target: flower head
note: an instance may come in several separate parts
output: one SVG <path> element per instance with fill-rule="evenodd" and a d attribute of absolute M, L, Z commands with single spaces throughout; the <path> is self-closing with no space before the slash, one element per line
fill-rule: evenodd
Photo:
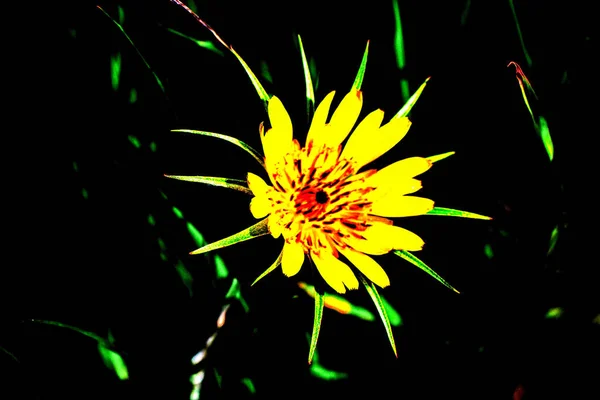
<path fill-rule="evenodd" d="M 314 264 L 326 283 L 338 293 L 358 288 L 359 279 L 372 299 L 384 324 L 391 346 L 397 355 L 389 318 L 376 286 L 384 287 L 390 284 L 389 277 L 373 257 L 391 252 L 418 267 L 452 290 L 457 291 L 440 276 L 410 252 L 422 249 L 424 242 L 419 236 L 395 224 L 390 218 L 427 214 L 482 219 L 491 219 L 482 215 L 448 208 L 434 207 L 433 200 L 409 195 L 421 189 L 421 182 L 414 178 L 428 170 L 434 163 L 455 153 L 451 152 L 425 158 L 413 157 L 398 161 L 379 170 L 364 168 L 396 145 L 407 133 L 411 124 L 407 116 L 425 87 L 428 78 L 390 120 L 382 125 L 384 114 L 381 110 L 372 111 L 354 128 L 362 108 L 362 85 L 368 54 L 368 43 L 354 84 L 328 120 L 329 112 L 335 92 L 331 92 L 320 103 L 313 116 L 304 147 L 294 137 L 292 120 L 278 97 L 268 95 L 256 76 L 237 52 L 189 8 L 178 0 L 171 0 L 186 10 L 213 34 L 215 38 L 236 57 L 248 75 L 258 95 L 267 107 L 270 127 L 259 125 L 264 156 L 239 139 L 218 133 L 183 129 L 172 130 L 218 138 L 234 144 L 248 152 L 266 171 L 270 184 L 254 173 L 248 173 L 246 180 L 216 177 L 166 175 L 171 178 L 229 188 L 253 195 L 250 204 L 250 212 L 261 221 L 231 236 L 206 245 L 190 253 L 200 254 L 268 234 L 276 238 L 283 237 L 284 243 L 281 253 L 272 265 L 256 279 L 255 283 L 281 265 L 284 275 L 293 276 L 299 272 L 307 256 Z M 309 353 L 309 364 L 313 358 L 320 329 L 325 297 L 322 290 L 314 290 L 315 314 Z M 314 93 L 309 70 L 301 39 L 298 35 L 307 91 L 306 95 L 309 114 L 314 102 Z"/>
<path fill-rule="evenodd" d="M 249 207 L 255 218 L 267 217 L 269 230 L 274 238 L 283 237 L 284 243 L 281 263 L 284 275 L 292 276 L 299 272 L 307 254 L 323 278 L 337 293 L 344 293 L 346 289 L 358 289 L 358 282 L 351 265 L 380 287 L 388 286 L 390 282 L 384 270 L 370 255 L 382 255 L 394 250 L 420 250 L 424 243 L 419 236 L 393 223 L 389 218 L 424 214 L 433 209 L 433 200 L 408 195 L 421 189 L 421 182 L 413 178 L 427 170 L 433 165 L 427 158 L 415 157 L 401 160 L 378 171 L 364 167 L 388 151 L 404 137 L 411 125 L 407 117 L 397 117 L 382 125 L 384 111 L 376 110 L 367 115 L 352 131 L 362 109 L 362 92 L 353 88 L 343 99 L 328 122 L 329 111 L 335 92 L 331 92 L 318 106 L 311 124 L 304 148 L 293 137 L 292 124 L 289 115 L 279 99 L 273 95 L 268 104 L 270 127 L 267 131 L 261 123 L 260 133 L 265 154 L 265 163 L 271 186 L 254 173 L 248 173 L 248 185 L 254 196 Z"/>

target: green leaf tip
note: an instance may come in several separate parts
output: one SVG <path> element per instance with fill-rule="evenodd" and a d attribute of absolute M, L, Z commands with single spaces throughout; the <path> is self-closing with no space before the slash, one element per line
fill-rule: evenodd
<path fill-rule="evenodd" d="M 394 254 L 402 258 L 416 266 L 420 269 L 427 273 L 439 282 L 445 286 L 460 295 L 460 292 L 451 285 L 433 270 L 422 261 L 411 253 L 405 250 L 395 250 Z"/>
<path fill-rule="evenodd" d="M 308 362 L 309 366 L 311 364 L 314 356 L 320 331 L 323 314 L 324 304 L 324 297 L 319 293 L 315 291 L 315 304 L 313 326 L 309 351 Z"/>
<path fill-rule="evenodd" d="M 214 250 L 226 247 L 261 236 L 265 235 L 269 233 L 268 224 L 268 217 L 247 228 L 246 229 L 228 237 L 206 245 L 189 253 L 192 255 L 202 254 Z"/>
<path fill-rule="evenodd" d="M 492 220 L 492 217 L 485 216 L 480 214 L 448 208 L 439 207 L 435 207 L 424 215 L 450 216 L 465 218 L 485 220 Z"/>
<path fill-rule="evenodd" d="M 384 301 L 379 294 L 376 287 L 373 283 L 368 281 L 362 274 L 358 274 L 361 282 L 366 289 L 371 298 L 375 305 L 381 319 L 383 323 L 391 346 L 393 350 L 395 357 L 398 358 L 398 355 L 396 347 L 392 329 L 390 320 L 386 311 L 386 305 Z"/>
<path fill-rule="evenodd" d="M 368 39 L 366 46 L 357 75 L 352 86 L 353 90 L 359 90 L 361 89 L 365 73 L 368 56 L 369 46 L 370 42 Z"/>

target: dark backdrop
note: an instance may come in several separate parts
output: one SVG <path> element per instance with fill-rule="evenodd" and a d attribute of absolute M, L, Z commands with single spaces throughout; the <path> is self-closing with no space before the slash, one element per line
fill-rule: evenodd
<path fill-rule="evenodd" d="M 185 11 L 166 1 L 72 2 L 28 6 L 7 15 L 15 24 L 6 40 L 13 52 L 6 49 L 4 155 L 6 187 L 3 295 L 0 337 L 3 399 L 148 398 L 188 399 L 191 391 L 190 375 L 206 370 L 200 398 L 335 398 L 357 396 L 416 399 L 580 399 L 596 397 L 599 316 L 594 238 L 594 113 L 591 86 L 592 13 L 577 2 L 549 4 L 541 1 L 514 2 L 523 39 L 532 64 L 527 64 L 509 1 L 399 1 L 407 62 L 402 72 L 395 66 L 393 1 L 348 2 L 338 1 L 277 2 L 195 1 L 194 8 L 248 63 L 270 92 L 281 98 L 293 118 L 298 138 L 306 131 L 303 75 L 296 37 L 299 33 L 318 74 L 316 101 L 335 89 L 339 99 L 351 86 L 367 40 L 371 41 L 365 80 L 363 114 L 379 107 L 392 116 L 402 105 L 401 80 L 406 80 L 412 93 L 429 75 L 432 79 L 411 114 L 413 124 L 407 137 L 383 158 L 383 163 L 406 157 L 458 152 L 423 175 L 423 195 L 444 206 L 493 216 L 493 222 L 424 216 L 400 222 L 423 237 L 427 244 L 419 256 L 462 292 L 458 296 L 397 256 L 381 258 L 393 284 L 381 292 L 400 314 L 404 324 L 394 329 L 399 355 L 395 359 L 380 321 L 369 322 L 326 309 L 318 348 L 320 366 L 348 374 L 346 379 L 325 380 L 313 375 L 306 362 L 313 309 L 312 300 L 278 269 L 253 288 L 249 285 L 277 256 L 281 243 L 267 236 L 218 251 L 230 275 L 218 278 L 213 256 L 188 256 L 197 246 L 188 230 L 191 223 L 211 242 L 254 224 L 244 193 L 165 179 L 162 174 L 226 176 L 243 180 L 247 171 L 258 171 L 256 163 L 239 149 L 215 139 L 172 133 L 169 129 L 186 128 L 226 133 L 259 148 L 258 124 L 267 116 L 247 76 L 233 55 L 217 43 L 221 56 L 169 30 L 200 40 L 215 39 Z M 526 108 L 510 60 L 520 63 L 539 97 L 531 106 L 547 119 L 556 152 L 550 162 Z M 95 340 L 71 329 L 32 321 L 57 321 L 107 338 L 109 330 L 129 370 L 129 380 L 120 381 L 103 363 Z M 189 362 L 216 330 L 215 321 L 228 302 L 227 319 L 201 365 Z M 365 290 L 349 293 L 347 300 L 376 313 Z M 224 299 L 235 277 L 248 310 L 237 300 Z M 118 86 L 112 79 L 111 61 L 121 65 Z M 96 5 L 120 23 L 134 45 Z M 552 232 L 556 227 L 559 239 L 549 252 Z M 253 382 L 254 395 L 243 381 Z M 304 270 L 297 279 L 311 279 Z M 261 72 L 266 64 L 271 80 Z"/>

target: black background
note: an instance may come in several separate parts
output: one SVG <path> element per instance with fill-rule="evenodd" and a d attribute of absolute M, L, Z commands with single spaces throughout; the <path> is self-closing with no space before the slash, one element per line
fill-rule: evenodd
<path fill-rule="evenodd" d="M 4 151 L 6 187 L 2 315 L 0 330 L 3 399 L 148 398 L 188 399 L 191 390 L 190 375 L 205 367 L 207 373 L 200 398 L 336 398 L 361 395 L 414 399 L 585 399 L 598 397 L 598 266 L 595 257 L 594 94 L 592 90 L 592 13 L 582 3 L 514 2 L 532 66 L 527 65 L 508 1 L 399 1 L 406 49 L 406 69 L 397 70 L 393 45 L 394 23 L 392 1 L 351 2 L 335 1 L 276 2 L 196 1 L 197 11 L 250 65 L 269 92 L 281 98 L 294 120 L 297 138 L 306 131 L 304 84 L 296 37 L 300 33 L 307 54 L 318 70 L 317 101 L 335 89 L 337 102 L 352 84 L 367 40 L 371 41 L 363 92 L 363 114 L 380 107 L 390 116 L 402 106 L 400 79 L 408 80 L 412 93 L 429 75 L 431 80 L 412 112 L 413 126 L 405 139 L 381 159 L 381 165 L 405 157 L 458 152 L 423 175 L 423 194 L 439 205 L 493 216 L 493 222 L 426 216 L 398 221 L 424 238 L 427 246 L 418 256 L 461 291 L 459 296 L 393 254 L 381 258 L 393 284 L 381 292 L 403 317 L 403 325 L 394 329 L 399 355 L 395 359 L 380 321 L 369 322 L 325 310 L 318 350 L 322 366 L 349 374 L 347 380 L 325 381 L 312 376 L 306 362 L 313 309 L 312 300 L 296 286 L 297 280 L 311 280 L 307 267 L 293 280 L 276 271 L 252 288 L 249 284 L 277 257 L 281 243 L 267 236 L 218 251 L 231 273 L 227 279 L 216 279 L 212 257 L 187 255 L 197 247 L 185 227 L 191 221 L 210 243 L 253 224 L 245 194 L 163 178 L 163 174 L 224 176 L 241 179 L 259 166 L 238 148 L 214 139 L 173 133 L 169 129 L 184 128 L 212 131 L 234 136 L 259 149 L 258 125 L 267 115 L 242 67 L 225 48 L 222 57 L 168 31 L 168 27 L 200 40 L 214 40 L 210 33 L 179 7 L 166 1 L 76 2 L 31 6 L 14 14 L 19 24 L 6 39 L 13 52 L 6 49 Z M 102 362 L 95 341 L 69 329 L 35 323 L 31 319 L 63 322 L 106 337 L 109 329 L 129 369 L 130 379 L 122 382 Z M 511 61 L 519 62 L 539 97 L 531 106 L 548 120 L 556 157 L 550 163 L 522 99 Z M 249 313 L 234 301 L 204 363 L 194 367 L 189 361 L 213 332 L 233 276 L 239 280 Z M 120 53 L 122 66 L 119 89 L 112 89 L 110 59 Z M 349 293 L 348 300 L 376 312 L 365 290 Z M 174 267 L 179 259 L 194 278 L 191 294 Z M 123 26 L 136 48 L 96 5 L 118 20 L 118 5 L 124 12 Z M 550 234 L 557 225 L 560 233 L 554 251 L 548 256 Z M 136 47 L 165 86 L 164 93 L 138 53 Z M 564 311 L 559 318 L 546 318 L 547 311 L 558 306 Z M 240 379 L 251 378 L 257 391 L 252 396 Z M 272 83 L 260 75 L 262 61 L 268 65 Z M 159 237 L 166 246 L 167 261 L 160 259 Z M 129 103 L 131 88 L 137 91 L 137 102 Z M 141 148 L 134 147 L 128 137 L 137 137 Z M 184 214 L 181 219 L 172 212 L 175 206 Z M 495 256 L 485 257 L 486 244 Z"/>

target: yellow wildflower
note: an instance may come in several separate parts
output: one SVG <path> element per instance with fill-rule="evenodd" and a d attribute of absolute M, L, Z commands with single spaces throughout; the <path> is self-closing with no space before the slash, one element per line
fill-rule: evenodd
<path fill-rule="evenodd" d="M 432 164 L 427 158 L 413 157 L 396 162 L 378 171 L 364 167 L 388 151 L 404 137 L 411 124 L 407 117 L 395 117 L 382 126 L 383 110 L 375 110 L 365 117 L 352 132 L 362 108 L 362 92 L 353 88 L 343 99 L 327 123 L 329 111 L 335 92 L 330 92 L 318 106 L 311 124 L 304 148 L 294 138 L 291 120 L 281 101 L 274 95 L 268 102 L 268 113 L 271 126 L 267 131 L 261 123 L 260 132 L 265 158 L 265 163 L 271 186 L 254 173 L 248 173 L 248 185 L 254 196 L 249 206 L 254 218 L 267 217 L 269 231 L 275 239 L 282 235 L 284 242 L 281 263 L 284 275 L 293 276 L 300 270 L 306 255 L 310 256 L 323 279 L 338 293 L 358 288 L 358 281 L 350 266 L 340 258 L 340 254 L 369 279 L 381 287 L 389 286 L 390 281 L 384 270 L 370 255 L 382 255 L 394 250 L 421 250 L 424 242 L 418 235 L 396 225 L 388 218 L 421 215 L 433 209 L 434 201 L 422 197 L 406 196 L 421 189 L 421 182 L 413 178 L 428 170 Z"/>

